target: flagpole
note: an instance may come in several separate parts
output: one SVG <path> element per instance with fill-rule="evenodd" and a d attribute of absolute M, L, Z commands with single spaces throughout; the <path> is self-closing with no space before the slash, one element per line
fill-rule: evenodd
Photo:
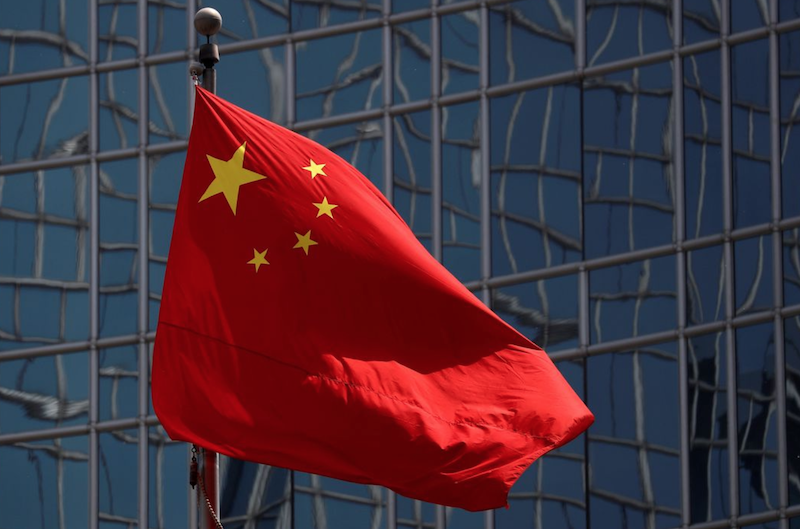
<path fill-rule="evenodd" d="M 213 66 L 219 62 L 219 50 L 217 45 L 211 42 L 211 37 L 219 32 L 222 24 L 222 17 L 218 11 L 208 6 L 197 11 L 194 22 L 196 30 L 207 39 L 206 43 L 201 45 L 199 49 L 199 60 L 203 67 L 202 72 L 202 87 L 216 95 L 216 71 Z M 206 514 L 200 518 L 202 529 L 213 529 L 222 527 L 218 517 L 220 512 L 219 475 L 219 454 L 203 447 L 202 466 L 202 482 L 199 488 L 200 500 L 200 507 Z"/>

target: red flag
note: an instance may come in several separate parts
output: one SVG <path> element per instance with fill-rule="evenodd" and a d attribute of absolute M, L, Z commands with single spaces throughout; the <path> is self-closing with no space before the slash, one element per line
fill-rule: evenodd
<path fill-rule="evenodd" d="M 474 510 L 505 506 L 510 486 L 536 458 L 576 437 L 592 423 L 593 417 L 543 351 L 491 312 L 427 252 L 391 205 L 367 179 L 341 158 L 314 142 L 245 111 L 199 88 L 163 291 L 152 376 L 153 403 L 159 419 L 172 438 L 191 442 L 233 457 L 359 482 L 383 485 L 411 498 Z"/>

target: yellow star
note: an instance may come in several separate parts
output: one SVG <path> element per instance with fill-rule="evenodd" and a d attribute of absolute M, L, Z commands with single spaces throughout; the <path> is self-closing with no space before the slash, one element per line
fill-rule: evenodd
<path fill-rule="evenodd" d="M 293 248 L 295 249 L 302 248 L 307 256 L 309 252 L 309 247 L 319 244 L 311 239 L 311 229 L 304 235 L 294 232 L 298 240 L 297 244 Z"/>
<path fill-rule="evenodd" d="M 327 215 L 333 219 L 332 210 L 339 206 L 334 204 L 329 204 L 326 197 L 324 197 L 322 203 L 313 203 L 318 209 L 317 218 L 323 214 Z"/>
<path fill-rule="evenodd" d="M 316 164 L 311 158 L 309 161 L 310 165 L 302 168 L 311 173 L 312 180 L 313 179 L 320 174 L 324 176 L 327 176 L 323 169 L 326 164 Z"/>
<path fill-rule="evenodd" d="M 199 201 L 200 202 L 220 193 L 224 195 L 234 215 L 237 207 L 239 186 L 260 180 L 267 177 L 243 168 L 243 162 L 246 145 L 245 141 L 235 152 L 229 161 L 225 161 L 206 155 L 214 173 L 215 177 Z"/>
<path fill-rule="evenodd" d="M 258 252 L 254 247 L 253 251 L 254 257 L 246 264 L 251 264 L 255 266 L 255 272 L 257 273 L 261 265 L 264 264 L 268 265 L 270 264 L 265 257 L 268 250 L 267 248 L 262 252 Z"/>

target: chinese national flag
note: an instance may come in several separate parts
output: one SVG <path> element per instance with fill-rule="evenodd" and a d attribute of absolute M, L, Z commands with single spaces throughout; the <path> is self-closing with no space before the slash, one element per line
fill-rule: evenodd
<path fill-rule="evenodd" d="M 509 488 L 535 459 L 575 438 L 591 424 L 594 418 L 543 351 L 490 311 L 426 251 L 387 200 L 363 175 L 335 154 L 308 139 L 258 117 L 198 88 L 194 119 L 177 210 L 159 318 L 152 377 L 153 402 L 158 416 L 169 435 L 238 458 L 363 483 L 384 485 L 407 497 L 476 511 L 506 505 Z"/>

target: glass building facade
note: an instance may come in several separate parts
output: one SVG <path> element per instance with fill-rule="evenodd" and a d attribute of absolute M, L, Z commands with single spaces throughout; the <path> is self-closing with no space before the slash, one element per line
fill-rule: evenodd
<path fill-rule="evenodd" d="M 213 4 L 222 14 L 218 92 L 222 97 L 324 144 L 352 163 L 381 188 L 431 253 L 507 321 L 546 349 L 598 418 L 586 435 L 535 463 L 512 489 L 509 509 L 475 514 L 410 500 L 383 489 L 222 458 L 222 517 L 226 528 L 322 529 L 717 528 L 800 529 L 800 3 L 796 0 L 220 0 Z M 188 528 L 198 521 L 197 500 L 187 485 L 190 448 L 168 439 L 153 413 L 149 392 L 149 365 L 193 102 L 188 66 L 197 51 L 196 0 L 32 0 L 3 3 L 0 24 L 0 526 L 10 528 Z"/>

